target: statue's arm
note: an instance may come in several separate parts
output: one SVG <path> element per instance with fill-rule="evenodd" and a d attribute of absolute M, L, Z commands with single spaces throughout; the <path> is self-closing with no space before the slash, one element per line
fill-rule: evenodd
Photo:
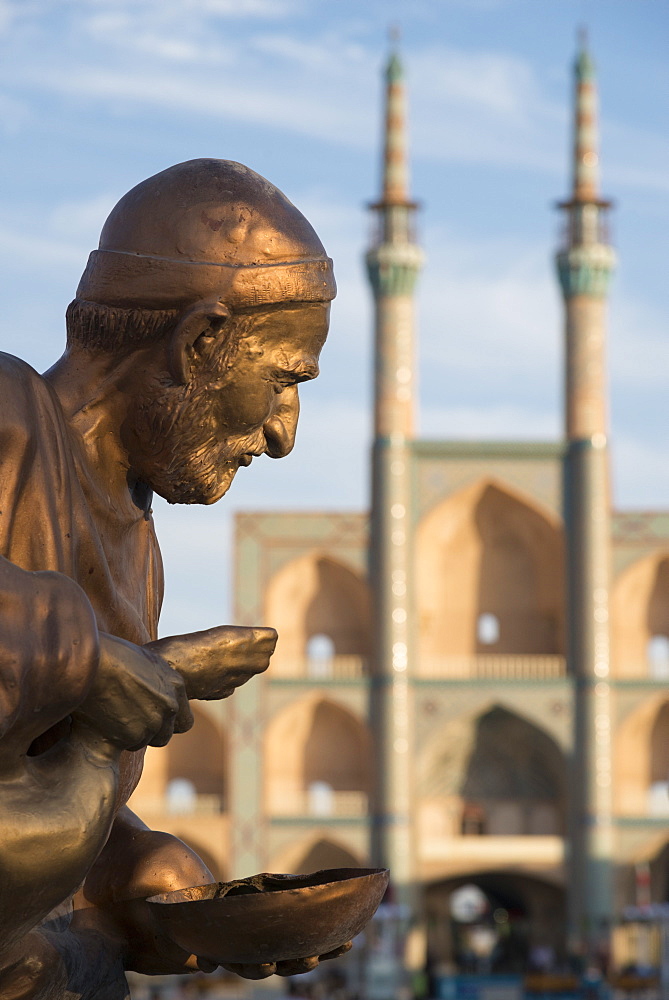
<path fill-rule="evenodd" d="M 192 723 L 182 680 L 157 654 L 114 637 L 99 634 L 91 606 L 84 592 L 70 578 L 55 572 L 28 572 L 0 557 L 0 969 L 8 951 L 79 887 L 106 843 L 117 807 L 118 765 L 121 750 L 167 741 L 175 727 L 185 729 Z"/>
<path fill-rule="evenodd" d="M 106 839 L 111 821 L 117 779 L 108 746 L 87 741 L 72 723 L 71 715 L 88 695 L 99 665 L 99 637 L 92 609 L 82 590 L 70 579 L 58 573 L 26 571 L 0 557 L 0 853 L 0 956 L 74 890 Z"/>
<path fill-rule="evenodd" d="M 198 971 L 212 971 L 216 966 L 190 955 L 167 938 L 145 902 L 147 896 L 187 886 L 207 884 L 215 880 L 213 874 L 190 847 L 170 834 L 151 830 L 129 808 L 123 807 L 117 816 L 108 840 L 75 900 L 77 912 L 100 910 L 114 921 L 126 943 L 124 959 L 126 967 L 148 974 L 174 974 Z"/>
<path fill-rule="evenodd" d="M 27 572 L 0 556 L 0 773 L 7 774 L 29 750 L 33 741 L 69 715 L 86 697 L 97 671 L 99 659 L 99 636 L 92 608 L 81 588 L 65 575 L 52 572 Z"/>

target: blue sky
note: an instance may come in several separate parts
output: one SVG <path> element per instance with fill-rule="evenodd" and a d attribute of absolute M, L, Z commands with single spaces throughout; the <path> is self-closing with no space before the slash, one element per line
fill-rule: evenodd
<path fill-rule="evenodd" d="M 303 389 L 303 418 L 295 453 L 279 463 L 263 458 L 240 472 L 229 496 L 213 508 L 155 508 L 169 578 L 163 632 L 207 626 L 229 618 L 230 513 L 242 507 L 360 507 L 367 502 L 371 312 L 361 261 L 369 228 L 363 206 L 378 190 L 381 83 L 388 25 L 399 23 L 410 95 L 413 193 L 424 203 L 419 232 L 428 256 L 419 291 L 422 433 L 432 437 L 556 437 L 560 430 L 561 309 L 551 262 L 559 225 L 551 204 L 567 192 L 571 71 L 577 25 L 587 23 L 598 68 L 602 106 L 603 188 L 617 203 L 612 229 L 620 261 L 611 296 L 611 372 L 615 502 L 624 507 L 669 506 L 668 378 L 669 84 L 669 5 L 663 0 L 237 0 L 0 0 L 0 120 L 5 152 L 0 165 L 0 251 L 5 282 L 0 347 L 44 370 L 61 352 L 64 311 L 109 208 L 131 185 L 172 163 L 202 155 L 239 159 L 270 178 L 309 216 L 335 260 L 340 291 L 319 381 Z"/>

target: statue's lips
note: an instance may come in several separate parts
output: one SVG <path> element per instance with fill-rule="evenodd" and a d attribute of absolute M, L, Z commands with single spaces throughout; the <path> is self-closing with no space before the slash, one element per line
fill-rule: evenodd
<path fill-rule="evenodd" d="M 186 951 L 219 964 L 241 963 L 256 964 L 303 958 L 326 954 L 340 947 L 361 932 L 373 915 L 382 899 L 388 884 L 388 869 L 351 869 L 320 870 L 310 875 L 279 875 L 263 874 L 229 883 L 217 883 L 179 890 L 150 897 L 147 901 L 156 919 L 168 937 Z"/>
<path fill-rule="evenodd" d="M 254 457 L 251 453 L 247 453 L 240 456 L 238 460 L 240 466 L 248 467 L 251 463 Z"/>

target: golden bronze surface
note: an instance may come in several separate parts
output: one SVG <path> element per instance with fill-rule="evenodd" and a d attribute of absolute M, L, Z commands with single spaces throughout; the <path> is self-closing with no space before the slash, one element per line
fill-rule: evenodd
<path fill-rule="evenodd" d="M 161 746 L 193 724 L 188 699 L 222 699 L 267 667 L 277 638 L 273 629 L 220 626 L 195 634 L 156 639 L 163 589 L 162 566 L 150 508 L 153 490 L 172 503 L 213 503 L 226 493 L 238 469 L 262 453 L 281 458 L 293 447 L 299 409 L 298 382 L 316 377 L 335 287 L 331 264 L 310 224 L 274 186 L 238 163 L 196 159 L 168 169 L 137 186 L 113 209 L 67 313 L 68 347 L 58 362 L 42 376 L 16 358 L 0 354 L 0 464 L 0 996 L 5 1000 L 121 1000 L 128 995 L 124 969 L 171 974 L 215 965 L 178 946 L 155 920 L 145 897 L 212 882 L 212 874 L 190 848 L 169 835 L 151 831 L 125 806 L 140 777 L 145 746 Z M 313 954 L 233 968 L 250 977 L 306 970 L 319 961 Z"/>
<path fill-rule="evenodd" d="M 300 958 L 305 955 L 326 954 L 342 947 L 362 930 L 378 907 L 387 888 L 389 874 L 387 869 L 332 869 L 299 876 L 263 874 L 229 883 L 216 883 L 179 890 L 151 897 L 147 901 L 159 923 L 174 941 L 190 952 L 196 942 L 200 953 L 215 963 L 233 962 L 250 964 Z"/>
<path fill-rule="evenodd" d="M 203 159 L 177 165 L 134 187 L 113 209 L 103 229 L 98 250 L 92 252 L 77 291 L 77 297 L 110 305 L 167 308 L 210 296 L 222 296 L 228 306 L 248 306 L 296 301 L 330 301 L 336 294 L 332 264 L 311 225 L 272 184 L 240 164 L 228 161 L 223 174 L 219 160 Z"/>

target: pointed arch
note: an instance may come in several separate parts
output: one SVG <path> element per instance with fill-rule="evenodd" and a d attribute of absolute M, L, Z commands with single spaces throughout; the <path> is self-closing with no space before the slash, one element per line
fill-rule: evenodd
<path fill-rule="evenodd" d="M 619 677 L 649 676 L 649 644 L 655 636 L 669 638 L 669 552 L 664 550 L 645 557 L 628 566 L 615 581 L 612 598 L 612 645 L 614 674 Z"/>
<path fill-rule="evenodd" d="M 191 783 L 197 796 L 220 796 L 222 807 L 225 799 L 227 780 L 227 742 L 224 734 L 219 725 L 209 715 L 195 704 L 190 703 L 195 725 L 187 733 L 177 734 L 171 739 L 165 750 L 167 758 L 165 774 L 166 788 L 173 781 L 183 780 Z"/>
<path fill-rule="evenodd" d="M 561 834 L 564 830 L 565 788 L 566 782 L 564 758 L 554 741 L 541 729 L 520 716 L 499 706 L 495 706 L 477 719 L 475 741 L 460 788 L 460 793 L 466 806 L 471 804 L 480 811 L 485 831 L 491 834 Z"/>
<path fill-rule="evenodd" d="M 562 528 L 554 515 L 505 485 L 486 478 L 450 496 L 429 512 L 418 527 L 416 543 L 417 606 L 420 618 L 420 657 L 478 654 L 555 654 L 563 652 L 563 600 L 564 566 Z M 483 615 L 496 622 L 496 629 L 480 630 L 480 619 Z"/>
<path fill-rule="evenodd" d="M 313 843 L 300 860 L 298 867 L 299 872 L 309 873 L 324 869 L 361 867 L 358 859 L 351 851 L 337 843 L 328 837 L 322 837 Z"/>
<path fill-rule="evenodd" d="M 658 692 L 645 699 L 632 710 L 616 727 L 614 748 L 615 756 L 615 772 L 614 793 L 616 810 L 623 815 L 646 815 L 661 799 L 662 791 L 658 788 L 653 795 L 652 786 L 669 782 L 669 696 L 664 692 Z"/>
<path fill-rule="evenodd" d="M 308 873 L 326 868 L 349 867 L 364 867 L 369 860 L 359 851 L 359 845 L 348 842 L 345 836 L 333 836 L 329 830 L 320 829 L 295 842 L 271 859 L 272 870 L 300 873 Z"/>
<path fill-rule="evenodd" d="M 279 629 L 280 639 L 273 664 L 274 671 L 280 674 L 282 662 L 305 658 L 308 641 L 316 635 L 331 639 L 334 656 L 356 655 L 365 657 L 369 654 L 371 630 L 370 596 L 367 582 L 354 570 L 342 562 L 322 553 L 312 552 L 290 562 L 281 568 L 270 581 L 266 593 L 266 620 L 275 623 Z"/>
<path fill-rule="evenodd" d="M 669 701 L 665 701 L 657 713 L 655 719 L 651 733 L 651 747 L 650 776 L 651 784 L 658 782 L 669 783 Z"/>
<path fill-rule="evenodd" d="M 649 864 L 650 888 L 650 894 L 652 902 L 660 902 L 665 903 L 669 898 L 669 841 L 665 838 L 664 842 L 650 859 Z"/>
<path fill-rule="evenodd" d="M 264 770 L 266 785 L 266 798 L 271 812 L 318 812 L 308 794 L 317 785 L 331 790 L 331 808 L 336 811 L 338 803 L 349 803 L 349 808 L 359 812 L 371 790 L 371 741 L 367 725 L 348 708 L 332 698 L 313 693 L 286 707 L 272 719 L 266 730 L 264 745 Z M 343 793 L 350 793 L 347 800 Z"/>
<path fill-rule="evenodd" d="M 425 902 L 428 929 L 428 949 L 435 962 L 447 962 L 458 971 L 467 971 L 471 953 L 467 955 L 467 924 L 453 918 L 452 902 L 454 894 L 465 887 L 475 886 L 483 895 L 485 910 L 481 920 L 489 926 L 495 927 L 494 911 L 501 908 L 506 914 L 504 935 L 500 937 L 491 958 L 494 972 L 517 972 L 526 970 L 530 954 L 539 947 L 550 950 L 553 960 L 562 963 L 565 957 L 566 898 L 563 887 L 532 872 L 491 869 L 465 872 L 434 882 L 426 887 Z"/>
<path fill-rule="evenodd" d="M 451 814 L 451 834 L 525 835 L 529 834 L 558 835 L 564 831 L 566 798 L 566 768 L 564 755 L 555 740 L 543 729 L 524 717 L 499 704 L 492 704 L 468 716 L 451 720 L 433 743 L 419 769 L 424 821 L 435 828 L 438 823 L 437 810 Z"/>

